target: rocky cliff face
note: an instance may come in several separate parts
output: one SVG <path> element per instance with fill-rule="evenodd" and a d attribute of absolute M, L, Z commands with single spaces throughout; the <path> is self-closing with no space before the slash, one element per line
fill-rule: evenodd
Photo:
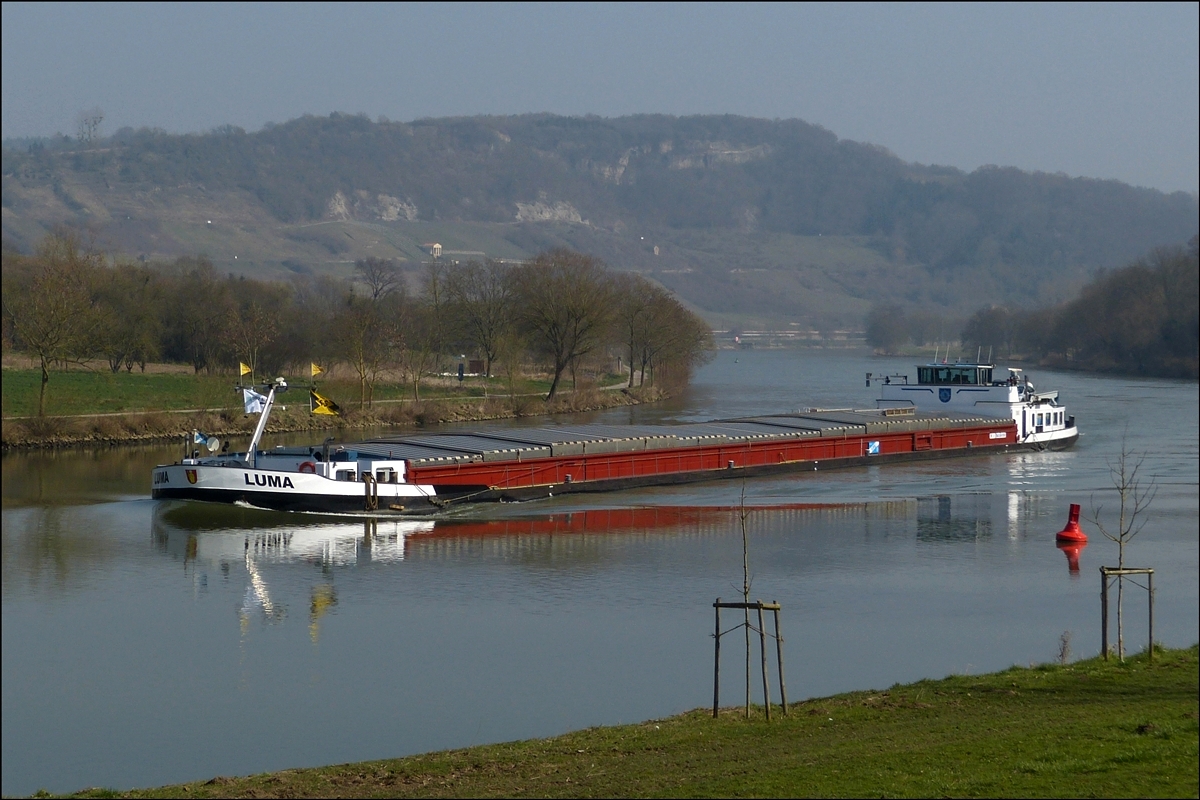
<path fill-rule="evenodd" d="M 399 220 L 414 221 L 419 218 L 418 207 L 409 200 L 403 200 L 388 194 L 376 194 L 363 190 L 352 190 L 348 194 L 339 190 L 328 200 L 324 219 L 341 221 L 356 220 L 394 222 Z"/>

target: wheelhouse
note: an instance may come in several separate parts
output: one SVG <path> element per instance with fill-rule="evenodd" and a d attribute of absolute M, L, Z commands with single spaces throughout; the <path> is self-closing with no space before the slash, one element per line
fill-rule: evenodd
<path fill-rule="evenodd" d="M 993 365 L 934 364 L 918 367 L 918 383 L 922 385 L 962 385 L 985 386 L 993 385 Z"/>

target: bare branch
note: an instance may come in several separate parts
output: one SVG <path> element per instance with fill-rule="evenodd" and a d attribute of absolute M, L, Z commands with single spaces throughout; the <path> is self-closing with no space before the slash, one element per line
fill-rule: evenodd
<path fill-rule="evenodd" d="M 371 257 L 355 261 L 355 270 L 359 280 L 365 284 L 372 300 L 376 301 L 401 289 L 404 281 L 403 275 L 396 262 L 391 259 L 385 259 Z"/>

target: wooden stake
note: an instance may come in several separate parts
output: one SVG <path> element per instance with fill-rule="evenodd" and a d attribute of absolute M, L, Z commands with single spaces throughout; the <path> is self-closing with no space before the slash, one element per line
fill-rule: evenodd
<path fill-rule="evenodd" d="M 1111 580 L 1115 578 L 1118 582 L 1118 587 L 1125 576 L 1136 575 L 1145 575 L 1148 583 L 1143 587 L 1139 584 L 1134 584 L 1142 588 L 1146 588 L 1148 593 L 1148 609 L 1149 661 L 1153 662 L 1153 607 L 1154 601 L 1153 578 L 1154 570 L 1150 568 L 1141 568 L 1105 567 L 1101 566 L 1100 570 L 1102 581 L 1101 592 L 1102 614 L 1102 644 L 1103 656 L 1107 661 L 1109 648 L 1108 631 L 1109 609 L 1108 596 Z M 1118 616 L 1118 629 L 1120 626 L 1120 616 Z M 1122 647 L 1119 640 L 1118 651 Z M 1120 610 L 1120 601 L 1117 608 Z"/>
<path fill-rule="evenodd" d="M 1108 599 L 1107 595 L 1108 585 L 1108 577 L 1104 569 L 1101 568 L 1102 585 L 1101 590 L 1102 614 L 1102 652 L 1103 658 L 1107 661 L 1109 656 L 1108 637 Z"/>
<path fill-rule="evenodd" d="M 1153 578 L 1153 573 L 1152 571 L 1147 574 L 1148 582 L 1147 586 L 1149 598 L 1149 662 L 1153 664 L 1153 645 L 1154 641 L 1153 634 L 1153 621 L 1154 601 Z"/>
<path fill-rule="evenodd" d="M 788 713 L 788 703 L 786 693 L 786 687 L 784 675 L 784 662 L 782 650 L 782 645 L 783 641 L 780 630 L 780 611 L 778 607 L 773 610 L 774 618 L 775 634 L 777 649 L 778 672 L 780 681 L 781 697 L 783 712 L 786 716 Z M 778 602 L 774 601 L 774 605 L 778 606 Z"/>
<path fill-rule="evenodd" d="M 758 625 L 760 636 L 760 650 L 762 673 L 765 712 L 767 721 L 770 722 L 770 702 L 767 661 L 765 649 L 766 644 L 765 639 L 765 631 L 762 600 L 758 601 Z"/>
<path fill-rule="evenodd" d="M 719 597 L 714 604 L 715 612 L 715 634 L 714 639 L 715 643 L 714 662 L 714 686 L 713 717 L 718 718 L 719 698 L 719 675 L 720 641 L 721 634 L 720 625 L 720 605 L 721 601 Z"/>

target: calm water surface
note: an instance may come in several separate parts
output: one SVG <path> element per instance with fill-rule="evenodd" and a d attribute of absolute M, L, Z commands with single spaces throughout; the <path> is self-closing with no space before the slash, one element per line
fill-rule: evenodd
<path fill-rule="evenodd" d="M 739 481 L 463 509 L 439 520 L 378 523 L 149 501 L 149 468 L 175 457 L 175 447 L 150 447 L 8 456 L 3 460 L 3 794 L 72 790 L 97 785 L 121 788 L 414 753 L 668 715 L 711 702 L 711 601 L 740 587 Z M 1116 563 L 1115 547 L 1094 533 L 1074 577 L 1053 541 L 1071 502 L 1111 504 L 1107 460 L 1119 452 L 1123 433 L 1160 487 L 1145 530 L 1128 549 L 1129 562 L 1156 567 L 1156 639 L 1179 647 L 1198 639 L 1198 384 L 1035 372 L 1039 388 L 1058 388 L 1085 435 L 1074 450 L 842 470 L 745 482 L 754 596 L 782 602 L 790 699 L 1053 659 L 1064 630 L 1079 657 L 1099 651 L 1098 565 Z M 863 372 L 913 371 L 908 363 L 847 352 L 722 352 L 685 396 L 659 406 L 609 411 L 580 419 L 614 422 L 689 421 L 802 408 L 873 406 Z M 1144 597 L 1130 600 L 1129 640 L 1140 649 L 1145 637 Z M 735 653 L 725 661 L 723 697 L 735 704 L 741 678 Z"/>

